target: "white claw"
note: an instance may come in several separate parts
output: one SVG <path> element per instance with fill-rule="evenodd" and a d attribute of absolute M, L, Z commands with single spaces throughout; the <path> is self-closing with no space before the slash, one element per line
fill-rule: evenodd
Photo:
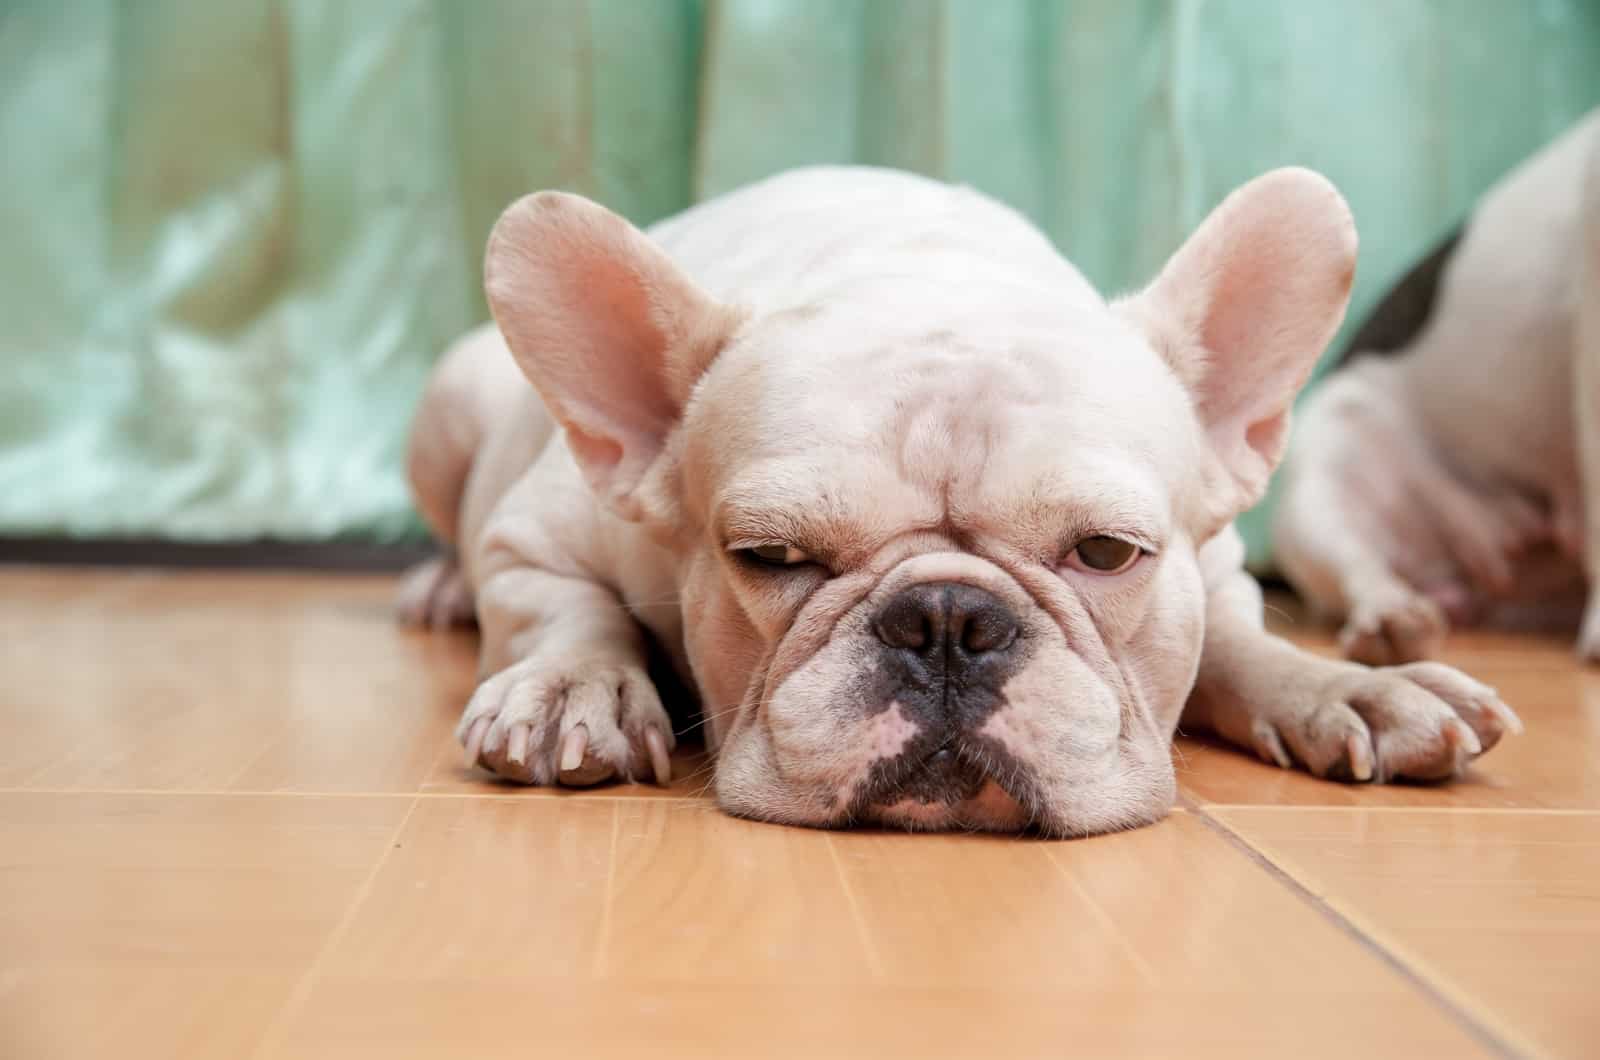
<path fill-rule="evenodd" d="M 1515 711 L 1496 696 L 1488 701 L 1485 709 L 1500 722 L 1503 727 L 1509 732 L 1516 735 L 1521 735 L 1524 731 L 1523 723 Z"/>
<path fill-rule="evenodd" d="M 1352 775 L 1355 780 L 1368 783 L 1373 778 L 1374 766 L 1370 742 L 1358 733 L 1350 733 L 1345 741 Z"/>
<path fill-rule="evenodd" d="M 579 769 L 583 762 L 588 743 L 588 731 L 584 723 L 577 723 L 563 739 L 559 763 L 560 772 L 570 772 Z"/>
<path fill-rule="evenodd" d="M 525 764 L 528 750 L 529 734 L 528 725 L 517 724 L 510 727 L 508 739 L 507 758 L 509 762 L 519 766 Z"/>
<path fill-rule="evenodd" d="M 1258 719 L 1253 723 L 1252 734 L 1255 748 L 1259 756 L 1283 769 L 1292 769 L 1292 760 L 1283 746 L 1275 727 L 1266 719 Z"/>
<path fill-rule="evenodd" d="M 491 724 L 492 719 L 484 716 L 475 721 L 469 730 L 464 745 L 464 764 L 469 768 L 475 766 L 481 754 L 485 736 Z"/>
<path fill-rule="evenodd" d="M 1473 729 L 1457 717 L 1448 722 L 1446 730 L 1446 738 L 1456 750 L 1458 759 L 1474 757 L 1482 753 L 1482 745 Z"/>
<path fill-rule="evenodd" d="M 672 774 L 670 758 L 664 736 L 658 727 L 651 725 L 645 728 L 645 741 L 650 756 L 657 785 L 665 786 L 670 783 Z"/>

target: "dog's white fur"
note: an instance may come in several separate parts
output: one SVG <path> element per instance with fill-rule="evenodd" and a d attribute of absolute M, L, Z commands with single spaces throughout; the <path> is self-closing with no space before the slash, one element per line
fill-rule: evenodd
<path fill-rule="evenodd" d="M 720 804 L 735 814 L 815 826 L 868 820 L 908 827 L 1025 828 L 1072 835 L 1132 826 L 1164 816 L 1175 797 L 1169 741 L 1180 716 L 1279 763 L 1357 779 L 1449 776 L 1516 722 L 1490 690 L 1440 665 L 1377 671 L 1308 655 L 1261 630 L 1259 590 L 1244 572 L 1231 518 L 1259 497 L 1286 444 L 1290 401 L 1343 315 L 1355 258 L 1355 231 L 1343 199 L 1308 170 L 1275 171 L 1227 198 L 1145 292 L 1111 306 L 1021 216 L 971 191 L 888 170 L 817 168 L 788 173 L 692 209 L 644 234 L 593 202 L 545 192 L 513 204 L 495 228 L 486 259 L 486 290 L 498 326 L 470 334 L 442 360 L 412 437 L 411 476 L 421 510 L 461 561 L 424 568 L 407 587 L 403 608 L 414 618 L 454 621 L 472 597 L 482 629 L 482 680 L 458 730 L 471 758 L 504 776 L 536 784 L 664 774 L 668 720 L 644 670 L 643 630 L 657 638 L 702 697 Z M 951 806 L 870 791 L 871 780 L 934 751 L 925 725 L 881 679 L 875 616 L 900 590 L 939 583 L 977 587 L 1011 611 L 1019 631 L 1013 666 L 987 714 L 947 745 L 987 779 Z M 1129 571 L 1105 576 L 1063 562 L 1079 539 L 1114 534 L 1145 549 Z M 778 570 L 751 564 L 738 549 L 789 544 L 816 562 Z"/>
<path fill-rule="evenodd" d="M 1600 570 L 1600 110 L 1487 192 L 1442 275 L 1431 317 L 1416 338 L 1390 355 L 1358 358 L 1334 375 L 1308 400 L 1285 472 L 1283 498 L 1274 521 L 1274 558 L 1299 591 L 1329 615 L 1345 620 L 1341 643 L 1351 657 L 1374 663 L 1406 662 L 1432 654 L 1449 622 L 1576 628 L 1586 587 Z M 1577 647 L 1586 658 L 1600 658 L 1600 606 L 1591 587 Z"/>

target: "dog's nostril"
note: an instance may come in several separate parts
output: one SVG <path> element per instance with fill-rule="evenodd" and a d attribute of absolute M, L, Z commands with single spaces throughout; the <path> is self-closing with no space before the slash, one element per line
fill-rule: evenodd
<path fill-rule="evenodd" d="M 961 646 L 968 654 L 979 654 L 1002 650 L 1007 647 L 1016 636 L 1017 631 L 1015 622 L 1009 612 L 1002 607 L 983 607 L 970 614 L 962 629 Z"/>
<path fill-rule="evenodd" d="M 920 652 L 929 646 L 936 635 L 933 619 L 922 600 L 902 593 L 894 597 L 878 617 L 875 626 L 878 637 L 890 647 Z"/>

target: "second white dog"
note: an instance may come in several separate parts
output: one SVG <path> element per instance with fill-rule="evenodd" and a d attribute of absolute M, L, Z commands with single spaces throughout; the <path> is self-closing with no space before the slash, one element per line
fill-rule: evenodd
<path fill-rule="evenodd" d="M 1600 607 L 1591 586 L 1600 569 L 1600 115 L 1598 111 L 1489 191 L 1439 272 L 1437 291 L 1419 331 L 1380 356 L 1360 349 L 1308 399 L 1283 474 L 1284 490 L 1273 530 L 1273 555 L 1290 582 L 1319 609 L 1344 621 L 1342 644 L 1351 657 L 1373 663 L 1406 662 L 1432 654 L 1449 623 L 1578 629 L 1578 652 L 1588 659 L 1600 658 Z"/>

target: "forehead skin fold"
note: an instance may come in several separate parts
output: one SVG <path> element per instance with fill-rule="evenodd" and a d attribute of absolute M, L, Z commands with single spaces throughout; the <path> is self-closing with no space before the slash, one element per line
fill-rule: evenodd
<path fill-rule="evenodd" d="M 1103 318 L 1057 335 L 1000 332 L 974 338 L 936 329 L 851 345 L 839 322 L 820 312 L 754 329 L 724 355 L 703 383 L 690 411 L 684 483 L 713 532 L 727 539 L 766 537 L 819 548 L 818 537 L 841 536 L 860 544 L 910 530 L 948 527 L 955 520 L 976 533 L 1012 529 L 1032 533 L 1124 529 L 1148 543 L 1165 534 L 1198 433 L 1187 398 L 1163 362 L 1135 337 Z"/>

